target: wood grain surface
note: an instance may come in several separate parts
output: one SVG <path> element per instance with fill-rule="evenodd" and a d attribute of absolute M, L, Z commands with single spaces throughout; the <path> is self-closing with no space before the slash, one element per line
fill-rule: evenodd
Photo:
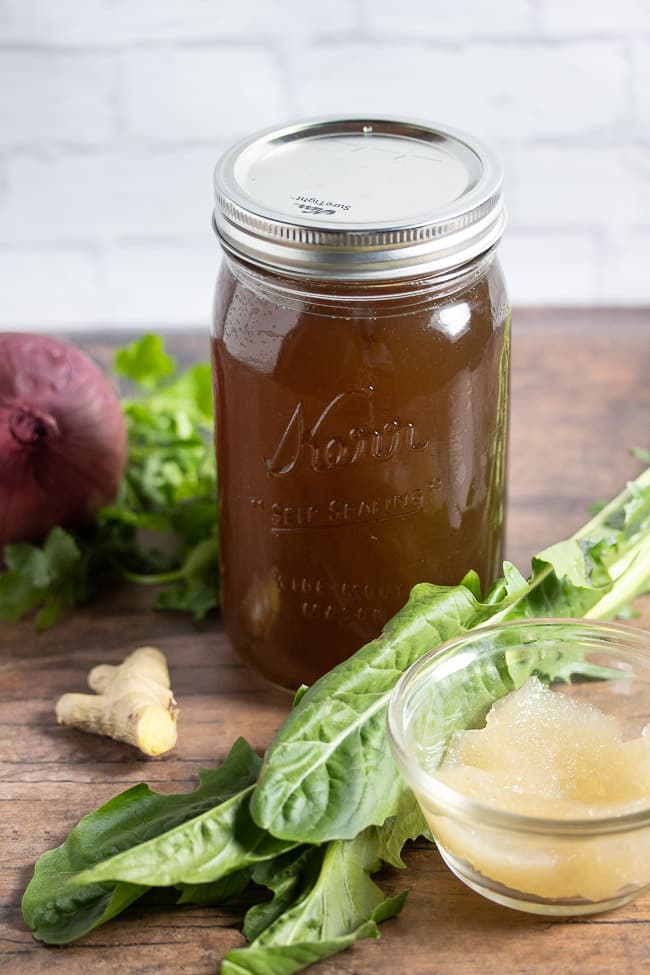
<path fill-rule="evenodd" d="M 183 791 L 194 787 L 197 767 L 216 764 L 239 734 L 262 752 L 288 710 L 288 697 L 264 684 L 233 657 L 216 619 L 197 627 L 186 620 L 149 611 L 150 594 L 127 588 L 103 596 L 50 631 L 37 636 L 29 624 L 0 624 L 0 801 L 0 969 L 4 975 L 30 973 L 114 975 L 215 973 L 225 951 L 242 943 L 239 913 L 193 906 L 174 911 L 162 895 L 146 897 L 119 918 L 70 946 L 50 948 L 35 942 L 21 920 L 20 899 L 38 855 L 60 842 L 79 818 L 116 793 L 143 779 L 160 792 Z M 589 503 L 615 494 L 640 468 L 627 449 L 650 444 L 650 313 L 601 311 L 520 312 L 515 319 L 507 556 L 526 572 L 532 553 L 572 532 L 584 521 Z M 411 892 L 403 915 L 384 924 L 382 940 L 361 942 L 351 950 L 313 967 L 321 975 L 388 975 L 399 971 L 416 975 L 564 975 L 642 975 L 650 970 L 650 895 L 611 913 L 561 921 L 522 914 L 492 905 L 466 889 L 443 865 L 434 847 L 421 843 L 407 851 L 407 871 L 385 871 L 380 880 L 389 894 L 407 888 Z M 124 745 L 56 726 L 53 705 L 63 691 L 82 689 L 88 670 L 97 662 L 115 662 L 142 643 L 155 643 L 167 654 L 181 711 L 179 747 L 163 760 L 145 761 Z M 174 348 L 187 360 L 207 355 L 207 339 L 195 334 L 174 339 Z M 119 336 L 112 335 L 81 343 L 106 362 Z M 650 597 L 641 598 L 637 623 L 650 629 Z"/>

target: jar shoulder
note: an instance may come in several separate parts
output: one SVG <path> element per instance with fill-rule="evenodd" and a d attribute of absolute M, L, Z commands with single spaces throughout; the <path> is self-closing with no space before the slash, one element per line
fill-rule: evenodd
<path fill-rule="evenodd" d="M 438 325 L 444 329 L 446 320 L 471 319 L 473 325 L 480 327 L 482 322 L 498 328 L 509 317 L 509 303 L 503 270 L 494 252 L 455 275 L 389 283 L 376 288 L 343 286 L 331 282 L 287 280 L 271 274 L 262 274 L 231 258 L 222 261 L 216 285 L 213 310 L 213 335 L 219 340 L 225 333 L 274 331 L 287 332 L 302 325 L 307 318 L 315 327 L 344 321 L 350 333 L 359 328 L 386 328 L 389 324 L 403 331 Z"/>

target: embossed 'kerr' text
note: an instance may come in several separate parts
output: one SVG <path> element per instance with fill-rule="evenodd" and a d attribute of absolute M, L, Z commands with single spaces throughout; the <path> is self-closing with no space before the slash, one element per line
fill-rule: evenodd
<path fill-rule="evenodd" d="M 269 475 L 280 477 L 291 473 L 302 459 L 317 472 L 350 466 L 365 458 L 380 462 L 389 461 L 397 452 L 420 451 L 427 447 L 428 439 L 419 440 L 413 423 L 396 419 L 378 424 L 371 420 L 371 404 L 374 393 L 373 386 L 338 394 L 330 400 L 311 425 L 307 423 L 302 402 L 298 403 L 280 437 L 271 457 L 264 458 Z M 358 405 L 359 421 L 349 425 L 350 408 Z M 343 424 L 348 428 L 339 433 Z"/>

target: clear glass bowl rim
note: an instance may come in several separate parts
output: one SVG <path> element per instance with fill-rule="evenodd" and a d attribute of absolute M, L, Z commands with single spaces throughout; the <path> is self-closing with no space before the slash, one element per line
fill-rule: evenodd
<path fill-rule="evenodd" d="M 618 623 L 576 618 L 531 617 L 490 625 L 479 626 L 428 651 L 406 670 L 393 690 L 387 708 L 387 727 L 390 746 L 399 769 L 409 786 L 435 803 L 441 813 L 472 823 L 495 827 L 515 832 L 576 837 L 583 837 L 626 832 L 650 826 L 650 796 L 646 806 L 624 815 L 569 819 L 530 816 L 508 812 L 467 796 L 443 783 L 418 763 L 406 740 L 403 717 L 408 692 L 445 658 L 465 647 L 477 637 L 519 628 L 539 629 L 562 626 L 573 631 L 574 637 L 580 632 L 609 638 L 609 647 L 618 651 L 637 653 L 650 666 L 650 630 Z"/>

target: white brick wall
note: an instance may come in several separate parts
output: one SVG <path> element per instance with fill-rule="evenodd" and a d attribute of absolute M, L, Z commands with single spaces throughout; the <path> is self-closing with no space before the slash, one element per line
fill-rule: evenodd
<path fill-rule="evenodd" d="M 114 100 L 118 89 L 118 64 L 106 55 L 82 53 L 71 56 L 57 52 L 31 52 L 18 49 L 0 52 L 0 144 L 4 148 L 42 149 L 51 144 L 64 144 L 72 148 L 101 145 L 111 141 L 115 126 Z"/>
<path fill-rule="evenodd" d="M 650 304 L 650 0 L 498 0 L 259 0 L 0 0 L 0 328 L 126 326 L 138 329 L 207 323 L 218 252 L 210 230 L 211 174 L 216 157 L 230 141 L 258 127 L 305 115 L 360 111 L 404 114 L 429 118 L 475 132 L 498 148 L 504 160 L 510 220 L 502 254 L 513 298 L 519 304 Z"/>
<path fill-rule="evenodd" d="M 415 37 L 425 37 L 435 40 L 442 38 L 462 39 L 466 36 L 489 36 L 499 38 L 531 32 L 535 22 L 534 17 L 535 4 L 525 0 L 500 0 L 496 3 L 489 3 L 484 0 L 464 0 L 460 2 L 437 0 L 365 0 L 364 5 L 371 31 Z"/>
<path fill-rule="evenodd" d="M 191 46 L 179 50 L 167 45 L 151 49 L 129 51 L 125 57 L 124 87 L 128 95 L 124 102 L 126 135 L 152 144 L 176 145 L 190 143 L 214 143 L 216 137 L 221 141 L 231 140 L 241 133 L 243 118 L 247 127 L 254 129 L 264 127 L 270 119 L 283 119 L 289 95 L 275 52 L 262 45 L 232 45 Z M 252 78 L 255 82 L 254 92 L 251 85 Z"/>
<path fill-rule="evenodd" d="M 297 82 L 297 108 L 301 112 L 346 112 L 355 104 L 367 111 L 404 113 L 446 122 L 452 118 L 456 125 L 501 145 L 545 139 L 580 140 L 590 135 L 602 137 L 614 132 L 626 114 L 624 47 L 619 41 L 556 42 L 550 50 L 548 43 L 509 41 L 477 42 L 435 46 L 427 42 L 397 39 L 349 43 L 333 41 L 309 47 L 290 59 L 290 68 Z"/>

